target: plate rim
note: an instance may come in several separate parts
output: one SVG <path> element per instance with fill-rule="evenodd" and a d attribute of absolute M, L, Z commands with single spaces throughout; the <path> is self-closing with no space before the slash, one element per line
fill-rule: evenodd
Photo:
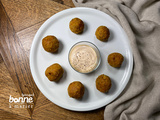
<path fill-rule="evenodd" d="M 32 42 L 32 45 L 31 46 L 29 60 L 30 68 L 33 79 L 36 84 L 38 88 L 43 94 L 43 95 L 53 103 L 65 109 L 73 111 L 89 111 L 97 109 L 107 105 L 112 102 L 121 95 L 128 83 L 130 79 L 131 75 L 133 71 L 133 57 L 132 50 L 130 44 L 129 39 L 126 33 L 120 24 L 113 18 L 107 14 L 99 10 L 93 8 L 81 7 L 74 7 L 76 8 L 72 8 L 66 9 L 57 13 L 53 15 L 44 22 L 37 31 Z M 44 90 L 41 86 L 37 79 L 37 76 L 33 73 L 35 73 L 34 68 L 31 66 L 33 66 L 33 62 L 32 58 L 33 54 L 35 51 L 33 51 L 33 46 L 35 46 L 36 42 L 36 38 L 38 37 L 40 33 L 39 31 L 42 31 L 43 27 L 44 27 L 51 21 L 52 21 L 53 18 L 56 17 L 60 16 L 65 13 L 74 11 L 75 10 L 89 10 L 93 12 L 94 11 L 100 14 L 106 15 L 112 18 L 115 22 L 115 23 L 119 25 L 121 30 L 122 30 L 128 40 L 129 41 L 126 41 L 128 45 L 129 51 L 126 52 L 129 52 L 129 58 L 128 56 L 130 63 L 128 67 L 130 68 L 126 79 L 128 80 L 126 81 L 125 82 L 125 83 L 117 93 L 110 101 L 109 103 L 100 105 L 99 106 L 95 106 L 90 108 L 77 108 L 79 109 L 72 107 L 62 106 L 62 105 L 56 102 L 54 101 L 56 100 L 50 99 L 50 98 L 48 94 Z"/>

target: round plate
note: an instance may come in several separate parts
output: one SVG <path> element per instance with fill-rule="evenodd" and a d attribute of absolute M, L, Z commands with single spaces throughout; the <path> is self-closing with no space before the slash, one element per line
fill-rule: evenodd
<path fill-rule="evenodd" d="M 32 45 L 30 53 L 30 64 L 31 72 L 35 82 L 40 90 L 48 99 L 54 103 L 59 106 L 70 110 L 79 111 L 87 111 L 99 108 L 106 105 L 111 102 L 122 92 L 129 80 L 132 71 L 133 63 L 133 59 L 130 46 L 129 45 L 128 38 L 126 34 L 120 25 L 112 18 L 108 15 L 100 11 L 95 9 L 79 7 L 80 8 L 73 8 L 62 11 L 56 14 L 51 17 L 40 27 L 35 36 Z M 68 58 L 68 54 L 70 49 L 73 45 L 80 41 L 88 41 L 93 43 L 99 48 L 101 56 L 101 64 L 97 70 L 91 73 L 87 74 L 82 74 L 77 72 L 73 70 L 69 63 Z M 63 76 L 59 82 L 53 82 L 49 81 L 45 75 L 45 71 L 48 66 L 54 63 L 59 63 L 63 67 L 65 72 Z M 53 54 L 45 51 L 42 46 L 42 39 L 48 35 L 55 35 L 60 42 L 60 47 L 58 53 Z M 80 81 L 84 84 L 85 88 L 85 93 L 82 99 L 78 100 L 69 97 L 67 90 L 69 84 L 74 81 Z M 108 93 L 102 93 L 97 90 L 95 85 L 95 81 L 97 77 L 102 74 L 106 74 L 111 78 L 112 82 L 112 86 Z M 69 28 L 69 23 L 71 19 L 77 17 L 83 20 L 85 25 L 85 28 L 83 33 L 79 35 L 72 33 Z M 114 68 L 109 65 L 107 61 L 108 55 L 114 52 L 120 52 L 124 57 L 123 65 L 119 68 Z M 102 25 L 107 26 L 110 31 L 110 39 L 106 42 L 102 42 L 96 39 L 95 34 L 96 29 Z"/>

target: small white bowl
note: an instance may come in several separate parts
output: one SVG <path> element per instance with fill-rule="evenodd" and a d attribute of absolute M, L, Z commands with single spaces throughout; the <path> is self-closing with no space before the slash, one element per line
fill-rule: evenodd
<path fill-rule="evenodd" d="M 86 41 L 82 41 L 80 42 L 79 42 L 73 45 L 70 50 L 68 55 L 68 59 L 71 66 L 74 70 L 80 73 L 90 73 L 96 70 L 100 64 L 101 60 L 101 58 L 99 50 L 93 43 Z M 92 65 L 88 65 L 85 63 L 90 61 L 89 59 L 85 59 L 85 57 L 82 58 L 84 58 L 83 60 L 77 59 L 77 61 L 78 61 L 76 65 L 78 64 L 78 66 L 74 66 L 73 62 L 75 61 L 71 60 L 73 55 L 74 54 L 72 54 L 75 48 L 79 46 L 80 47 L 84 47 L 81 49 L 83 50 L 85 49 L 84 46 L 86 47 L 90 47 L 89 48 L 93 53 L 95 52 L 96 57 L 95 59 L 96 61 L 97 62 Z M 83 53 L 84 56 L 84 54 L 88 54 L 88 52 L 80 51 L 78 51 Z M 79 57 L 77 54 L 78 54 L 77 52 L 76 56 L 75 60 L 77 57 Z M 81 63 L 81 66 L 79 66 L 81 61 L 82 62 L 84 63 Z M 91 56 L 90 54 L 89 57 Z M 84 67 L 87 66 L 89 67 Z M 83 69 L 82 67 L 83 65 Z M 88 70 L 85 70 L 86 69 Z"/>

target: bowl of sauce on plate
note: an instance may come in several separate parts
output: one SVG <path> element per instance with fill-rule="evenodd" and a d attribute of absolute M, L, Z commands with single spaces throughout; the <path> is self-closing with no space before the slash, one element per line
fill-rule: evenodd
<path fill-rule="evenodd" d="M 97 69 L 99 65 L 101 60 L 100 53 L 98 49 L 93 43 L 86 41 L 82 41 L 80 42 L 79 42 L 73 45 L 70 50 L 69 53 L 68 57 L 69 61 L 70 64 L 73 69 L 78 72 L 83 73 L 89 73 Z"/>

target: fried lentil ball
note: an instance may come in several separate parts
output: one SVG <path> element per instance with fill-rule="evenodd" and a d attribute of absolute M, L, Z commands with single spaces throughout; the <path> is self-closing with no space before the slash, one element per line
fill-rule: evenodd
<path fill-rule="evenodd" d="M 108 62 L 110 65 L 110 66 L 118 68 L 120 67 L 124 59 L 124 57 L 119 53 L 111 53 L 108 57 Z"/>
<path fill-rule="evenodd" d="M 84 94 L 85 89 L 83 84 L 82 83 L 78 81 L 73 81 L 75 82 L 70 83 L 68 87 L 68 93 L 70 97 L 78 99 L 82 98 Z"/>
<path fill-rule="evenodd" d="M 50 36 L 52 35 L 48 36 L 47 36 L 42 39 L 42 45 L 45 51 L 53 53 L 58 51 L 59 46 L 59 42 L 57 38 L 54 36 Z"/>
<path fill-rule="evenodd" d="M 103 74 L 99 76 L 98 77 L 96 80 L 96 87 L 99 91 L 104 93 L 109 91 L 109 90 L 111 87 L 111 82 L 110 78 L 106 75 Z"/>
<path fill-rule="evenodd" d="M 54 64 L 53 64 L 46 69 L 45 74 L 47 78 L 51 81 L 59 81 L 63 75 L 64 71 L 62 67 L 57 63 L 56 63 Z"/>
<path fill-rule="evenodd" d="M 78 34 L 79 34 L 83 32 L 84 28 L 84 23 L 81 19 L 77 18 L 74 18 L 70 21 L 69 26 L 70 29 L 73 33 Z"/>
<path fill-rule="evenodd" d="M 109 29 L 105 26 L 99 26 L 96 30 L 95 34 L 97 39 L 101 41 L 108 41 L 108 39 L 110 35 Z"/>

